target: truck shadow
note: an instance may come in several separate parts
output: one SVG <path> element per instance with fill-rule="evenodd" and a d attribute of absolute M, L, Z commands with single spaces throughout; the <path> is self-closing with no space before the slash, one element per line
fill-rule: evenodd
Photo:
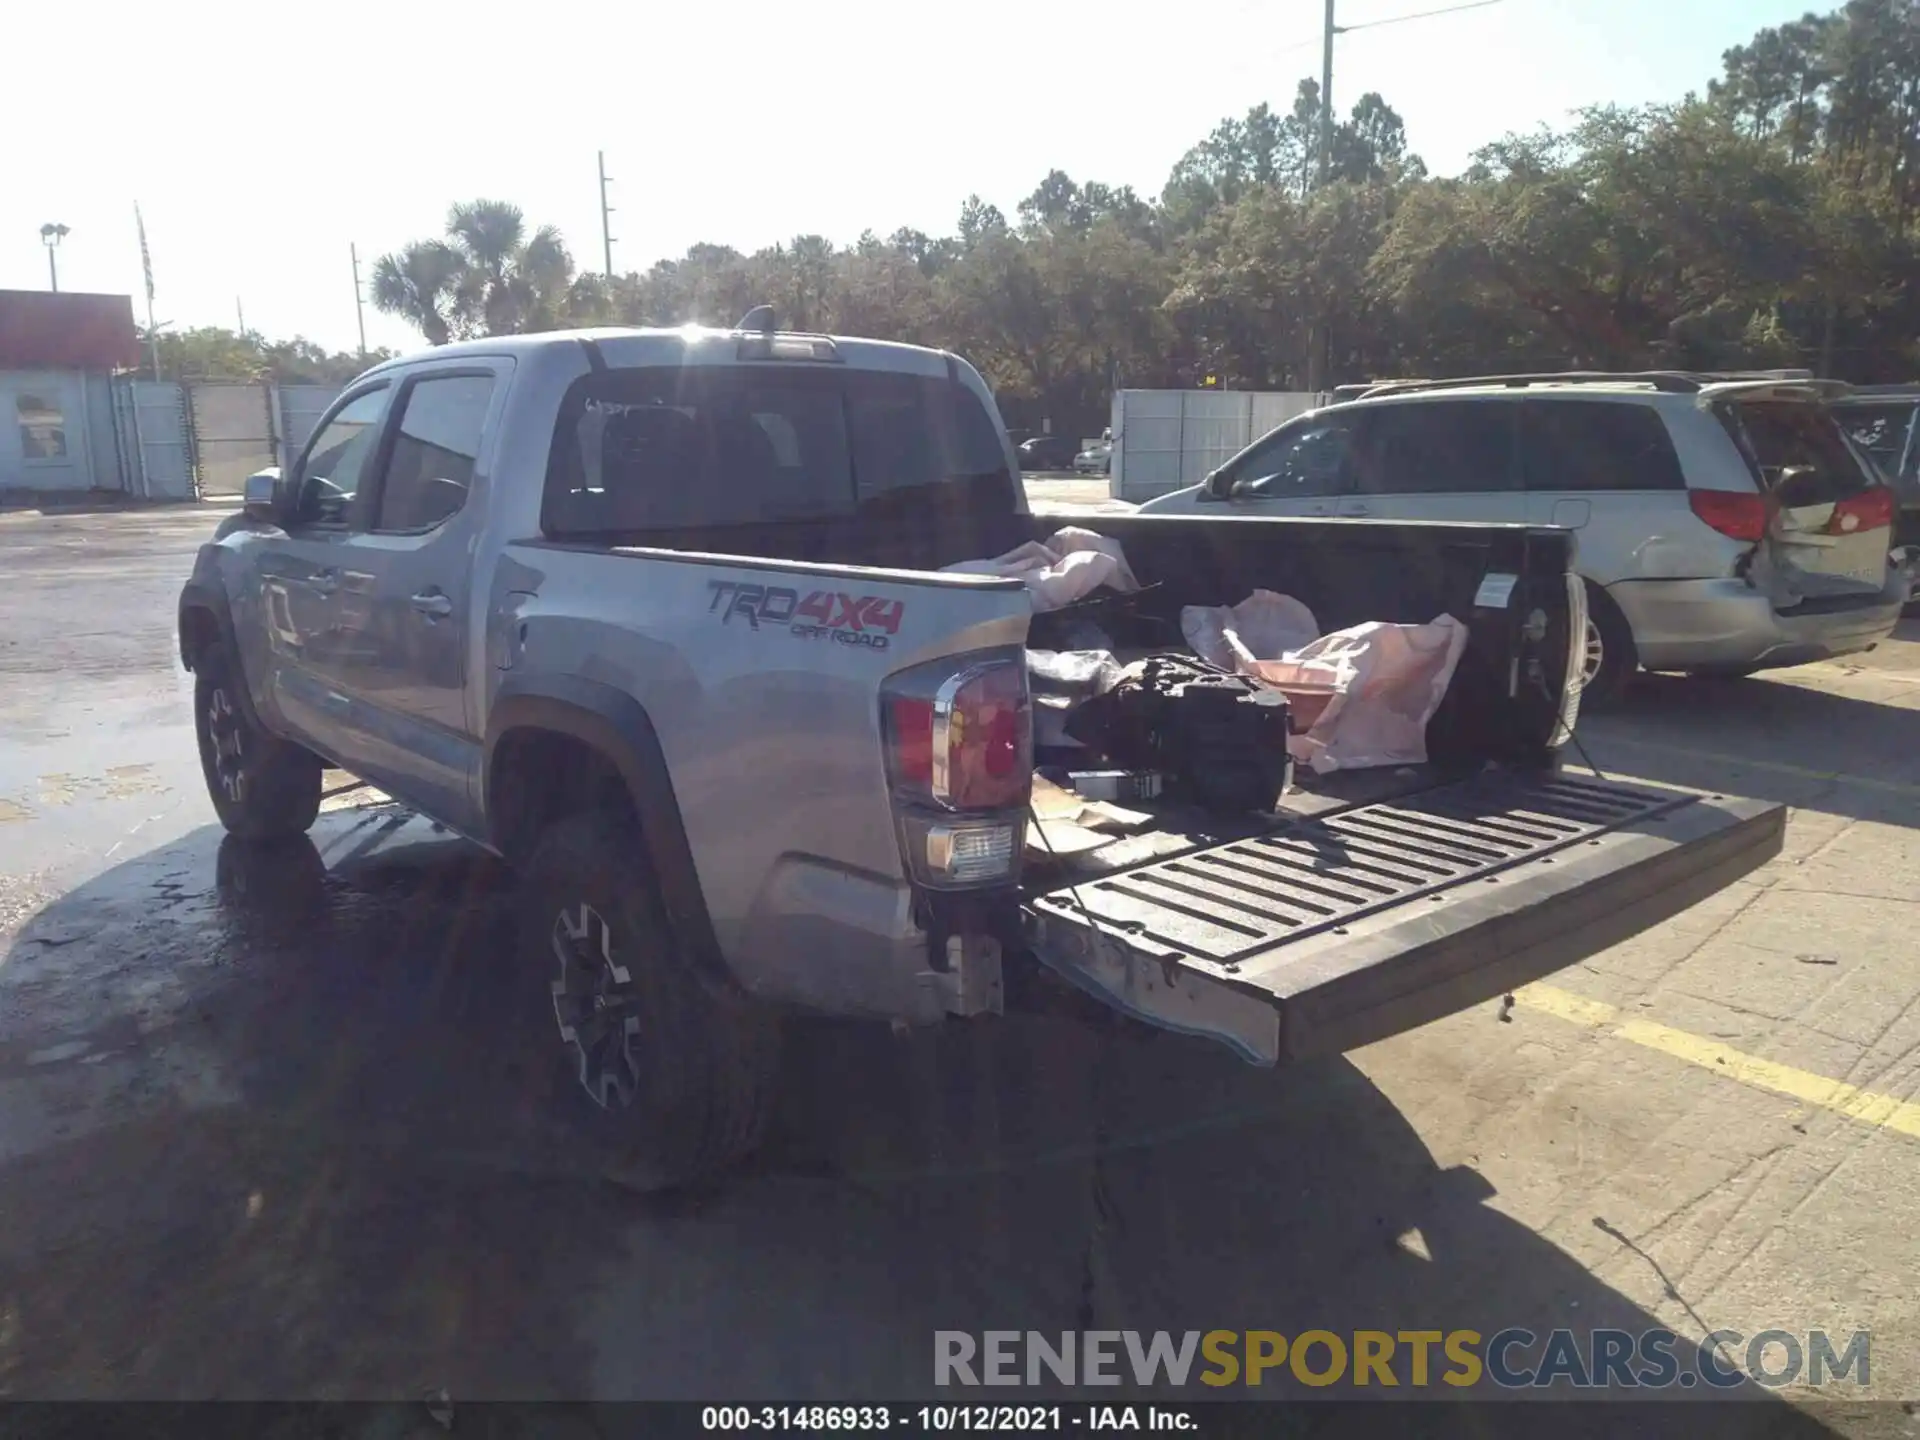
<path fill-rule="evenodd" d="M 1653 1327 L 1652 1317 L 1495 1207 L 1472 1168 L 1441 1169 L 1388 1100 L 1350 1063 L 1262 1073 L 1198 1043 L 1037 1015 L 900 1035 L 881 1025 L 794 1020 L 775 1130 L 757 1162 L 714 1194 L 643 1203 L 528 1142 L 489 973 L 512 960 L 511 883 L 499 866 L 396 809 L 324 815 L 311 843 L 247 852 L 208 828 L 115 868 L 49 905 L 20 929 L 0 970 L 0 1360 L 0 1382 L 11 1397 L 405 1399 L 443 1386 L 458 1400 L 482 1398 L 982 1399 L 933 1385 L 935 1330 L 1354 1330 Z M 1824 1434 L 1816 1420 L 1742 1384 L 1737 1433 Z M 1261 1390 L 1181 1391 L 1182 1399 L 1311 1394 L 1274 1371 Z M 1636 1424 L 1698 1427 L 1663 1407 Z"/>
<path fill-rule="evenodd" d="M 1920 751 L 1913 742 L 1920 709 L 1777 682 L 1761 676 L 1729 681 L 1645 673 L 1638 677 L 1619 709 L 1582 718 L 1577 737 L 1605 773 L 1772 800 L 1822 812 L 1905 825 L 1920 824 Z"/>

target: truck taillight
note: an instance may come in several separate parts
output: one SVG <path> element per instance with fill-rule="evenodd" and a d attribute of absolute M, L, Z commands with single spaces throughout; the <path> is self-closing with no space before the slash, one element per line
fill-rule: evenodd
<path fill-rule="evenodd" d="M 1025 807 L 1031 784 L 1031 712 L 1024 664 L 992 660 L 942 677 L 929 695 L 922 687 L 887 696 L 890 768 L 896 788 L 917 793 L 949 810 L 977 810 Z"/>
<path fill-rule="evenodd" d="M 1017 877 L 1031 783 L 1032 756 L 1031 711 L 1024 656 L 1014 652 L 1005 657 L 977 658 L 957 668 L 950 662 L 905 672 L 889 679 L 882 701 L 882 728 L 902 847 L 916 880 L 934 888 L 953 888 L 1006 883 Z"/>

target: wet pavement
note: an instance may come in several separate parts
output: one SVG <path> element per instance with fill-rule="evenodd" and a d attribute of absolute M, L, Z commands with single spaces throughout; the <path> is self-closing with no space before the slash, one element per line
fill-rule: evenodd
<path fill-rule="evenodd" d="M 1916 1139 L 1779 1096 L 1540 1011 L 1465 1014 L 1341 1061 L 1275 1075 L 1197 1043 L 1031 1017 L 904 1036 L 871 1025 L 795 1022 L 767 1151 L 724 1190 L 670 1202 L 637 1200 L 583 1174 L 526 1113 L 499 1004 L 514 892 L 501 866 L 363 790 L 341 789 L 306 842 L 261 853 L 223 841 L 202 790 L 172 633 L 174 595 L 211 517 L 180 511 L 0 520 L 0 1319 L 0 1391 L 28 1397 L 399 1398 L 784 1398 L 828 1402 L 932 1395 L 934 1329 L 1478 1329 L 1674 1325 L 1682 1356 L 1709 1327 L 1874 1328 L 1875 1395 L 1916 1395 Z M 1581 736 L 1604 769 L 1772 795 L 1797 805 L 1781 867 L 1555 983 L 1823 1074 L 1875 1055 L 1874 1087 L 1913 1093 L 1905 1017 L 1920 986 L 1910 942 L 1920 787 L 1920 638 L 1859 668 L 1827 667 L 1688 693 L 1663 680 Z M 1740 938 L 1740 916 L 1800 913 L 1839 877 L 1863 900 L 1824 924 L 1845 967 L 1778 962 L 1829 983 L 1794 996 L 1716 968 L 1741 953 L 1763 974 L 1779 944 Z M 1896 1410 L 1810 1416 L 1745 1386 L 1750 1434 L 1872 1433 L 1904 1422 Z M 1885 1021 L 1861 1036 L 1819 1007 L 1854 992 Z"/>

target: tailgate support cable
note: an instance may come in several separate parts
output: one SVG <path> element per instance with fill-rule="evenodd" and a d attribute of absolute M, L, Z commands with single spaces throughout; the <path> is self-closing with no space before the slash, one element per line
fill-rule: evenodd
<path fill-rule="evenodd" d="M 1577 726 L 1568 728 L 1567 738 L 1574 746 L 1590 771 L 1601 781 L 1608 782 L 1609 778 L 1593 760 L 1578 737 Z M 1557 706 L 1559 702 L 1551 693 L 1536 669 L 1532 674 L 1533 682 L 1543 696 L 1549 703 Z"/>
<path fill-rule="evenodd" d="M 1070 879 L 1066 888 L 1097 938 L 1104 941 L 1105 937 L 1098 922 L 1082 897 L 1076 882 Z M 1030 801 L 1028 811 L 1031 822 L 1043 845 L 1057 863 L 1060 858 L 1046 834 L 1037 810 Z"/>

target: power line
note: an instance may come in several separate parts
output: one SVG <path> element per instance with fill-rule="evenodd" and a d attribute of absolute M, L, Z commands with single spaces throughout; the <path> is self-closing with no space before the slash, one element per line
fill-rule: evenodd
<path fill-rule="evenodd" d="M 1469 0 L 1469 3 L 1457 4 L 1443 8 L 1386 18 L 1354 25 L 1336 27 L 1334 34 L 1343 34 L 1392 24 L 1441 16 L 1503 3 L 1503 0 Z"/>
<path fill-rule="evenodd" d="M 1435 17 L 1505 3 L 1505 0 L 1469 0 L 1469 2 L 1433 10 L 1389 17 L 1359 24 L 1334 27 L 1333 33 L 1337 36 L 1387 25 Z M 1287 54 L 1322 45 L 1322 39 L 1317 37 L 1282 47 L 1273 54 Z"/>

